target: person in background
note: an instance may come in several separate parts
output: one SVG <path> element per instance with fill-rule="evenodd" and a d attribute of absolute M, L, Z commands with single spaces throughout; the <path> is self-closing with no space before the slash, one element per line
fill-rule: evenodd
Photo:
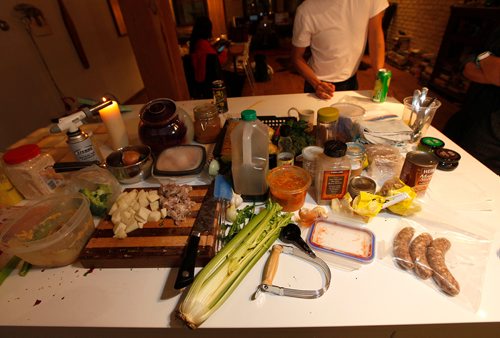
<path fill-rule="evenodd" d="M 500 26 L 492 34 L 489 40 L 484 47 L 472 60 L 465 63 L 463 71 L 463 75 L 472 82 L 467 93 L 465 101 L 461 109 L 449 119 L 443 131 L 447 136 L 497 174 L 500 175 Z"/>
<path fill-rule="evenodd" d="M 191 56 L 192 64 L 196 82 L 201 83 L 205 81 L 206 73 L 206 60 L 208 54 L 218 54 L 218 58 L 221 65 L 223 65 L 227 60 L 227 50 L 223 49 L 220 53 L 214 48 L 210 41 L 212 37 L 212 23 L 208 17 L 203 16 L 197 18 L 194 24 L 189 43 L 189 52 Z"/>
<path fill-rule="evenodd" d="M 304 93 L 315 93 L 320 99 L 330 99 L 336 90 L 356 90 L 358 86 L 356 75 L 357 70 L 362 58 L 368 37 L 371 66 L 374 71 L 374 81 L 377 70 L 383 68 L 385 55 L 385 42 L 382 27 L 382 20 L 384 12 L 388 5 L 387 0 L 365 0 L 361 1 L 343 0 L 307 0 L 298 7 L 294 21 L 291 59 L 297 70 L 305 79 Z M 310 47 L 311 56 L 307 62 L 304 57 L 307 47 Z"/>

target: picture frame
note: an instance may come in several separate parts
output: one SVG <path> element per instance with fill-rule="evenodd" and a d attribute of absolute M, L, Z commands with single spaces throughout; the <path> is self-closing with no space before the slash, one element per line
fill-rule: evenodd
<path fill-rule="evenodd" d="M 127 30 L 119 4 L 119 0 L 108 0 L 108 3 L 110 10 L 118 36 L 126 36 L 127 34 Z"/>

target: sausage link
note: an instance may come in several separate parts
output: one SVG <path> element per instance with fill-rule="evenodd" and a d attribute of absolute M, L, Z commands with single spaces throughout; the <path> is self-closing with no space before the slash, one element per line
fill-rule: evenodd
<path fill-rule="evenodd" d="M 397 234 L 394 240 L 393 245 L 393 252 L 396 261 L 401 268 L 406 270 L 410 270 L 414 268 L 414 264 L 409 251 L 409 245 L 413 236 L 415 232 L 414 227 L 405 227 Z"/>
<path fill-rule="evenodd" d="M 410 245 L 409 249 L 411 257 L 415 266 L 414 270 L 417 276 L 423 279 L 427 279 L 431 277 L 433 273 L 432 269 L 431 269 L 427 260 L 426 255 L 427 248 L 431 243 L 433 239 L 429 233 L 422 233 L 413 240 Z"/>
<path fill-rule="evenodd" d="M 433 240 L 427 249 L 427 259 L 433 271 L 433 278 L 436 283 L 441 289 L 443 291 L 449 295 L 454 296 L 460 292 L 460 286 L 459 284 L 448 269 L 445 263 L 445 254 L 451 246 L 450 241 L 445 238 L 440 238 Z"/>

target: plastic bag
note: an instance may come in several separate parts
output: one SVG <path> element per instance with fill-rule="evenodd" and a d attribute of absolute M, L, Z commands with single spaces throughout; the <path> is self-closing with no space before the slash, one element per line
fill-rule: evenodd
<path fill-rule="evenodd" d="M 464 224 L 464 215 L 457 216 L 450 210 L 441 205 L 424 205 L 423 211 L 407 219 L 401 219 L 391 238 L 386 238 L 384 251 L 379 245 L 379 257 L 384 263 L 412 274 L 421 282 L 425 283 L 444 295 L 451 296 L 450 300 L 474 312 L 478 310 L 481 300 L 481 291 L 489 253 L 494 232 L 485 226 L 471 220 L 466 220 L 467 228 L 457 225 Z M 393 241 L 403 229 L 403 245 L 399 246 Z M 414 242 L 414 259 L 409 256 L 409 245 Z M 428 234 L 434 242 L 429 242 L 429 237 L 425 244 Z M 427 258 L 427 263 L 418 256 Z M 443 247 L 449 241 L 449 248 Z M 444 253 L 444 261 L 439 256 Z M 406 251 L 406 257 L 401 253 Z M 429 278 L 425 279 L 427 273 Z M 407 229 L 412 228 L 413 232 Z"/>
<path fill-rule="evenodd" d="M 121 191 L 121 186 L 115 177 L 107 170 L 95 165 L 90 166 L 75 172 L 70 175 L 70 182 L 71 190 L 79 192 L 85 195 L 89 199 L 91 212 L 94 216 L 103 217 L 105 216 L 117 198 Z"/>
<path fill-rule="evenodd" d="M 389 179 L 400 174 L 404 162 L 404 158 L 400 153 L 399 149 L 393 146 L 377 144 L 371 145 L 365 145 L 369 165 L 367 169 L 367 175 L 377 182 L 377 186 L 381 186 Z"/>

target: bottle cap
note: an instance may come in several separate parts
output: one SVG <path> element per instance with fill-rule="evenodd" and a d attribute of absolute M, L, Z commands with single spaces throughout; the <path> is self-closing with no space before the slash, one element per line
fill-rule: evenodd
<path fill-rule="evenodd" d="M 445 143 L 441 140 L 437 138 L 431 137 L 423 137 L 420 141 L 420 147 L 418 148 L 423 148 L 420 150 L 424 150 L 428 149 L 432 151 L 436 149 L 438 149 L 444 147 Z"/>
<path fill-rule="evenodd" d="M 334 140 L 329 140 L 324 143 L 324 154 L 330 157 L 336 157 L 336 158 L 344 156 L 346 153 L 347 147 L 345 143 L 340 141 Z"/>
<path fill-rule="evenodd" d="M 255 110 L 248 109 L 241 112 L 241 116 L 242 120 L 247 121 L 252 121 L 256 120 L 256 117 L 257 115 Z"/>
<path fill-rule="evenodd" d="M 450 149 L 445 148 L 435 149 L 434 154 L 438 160 L 438 164 L 437 168 L 441 170 L 448 171 L 454 170 L 458 165 L 461 158 L 460 154 Z"/>
<path fill-rule="evenodd" d="M 5 163 L 10 164 L 18 164 L 24 162 L 33 158 L 39 155 L 41 151 L 38 145 L 34 144 L 26 144 L 10 150 L 5 153 L 3 157 Z"/>
<path fill-rule="evenodd" d="M 325 123 L 337 121 L 339 117 L 339 111 L 337 108 L 331 107 L 323 107 L 325 108 L 320 108 L 317 113 L 317 118 L 318 122 L 327 122 Z"/>

